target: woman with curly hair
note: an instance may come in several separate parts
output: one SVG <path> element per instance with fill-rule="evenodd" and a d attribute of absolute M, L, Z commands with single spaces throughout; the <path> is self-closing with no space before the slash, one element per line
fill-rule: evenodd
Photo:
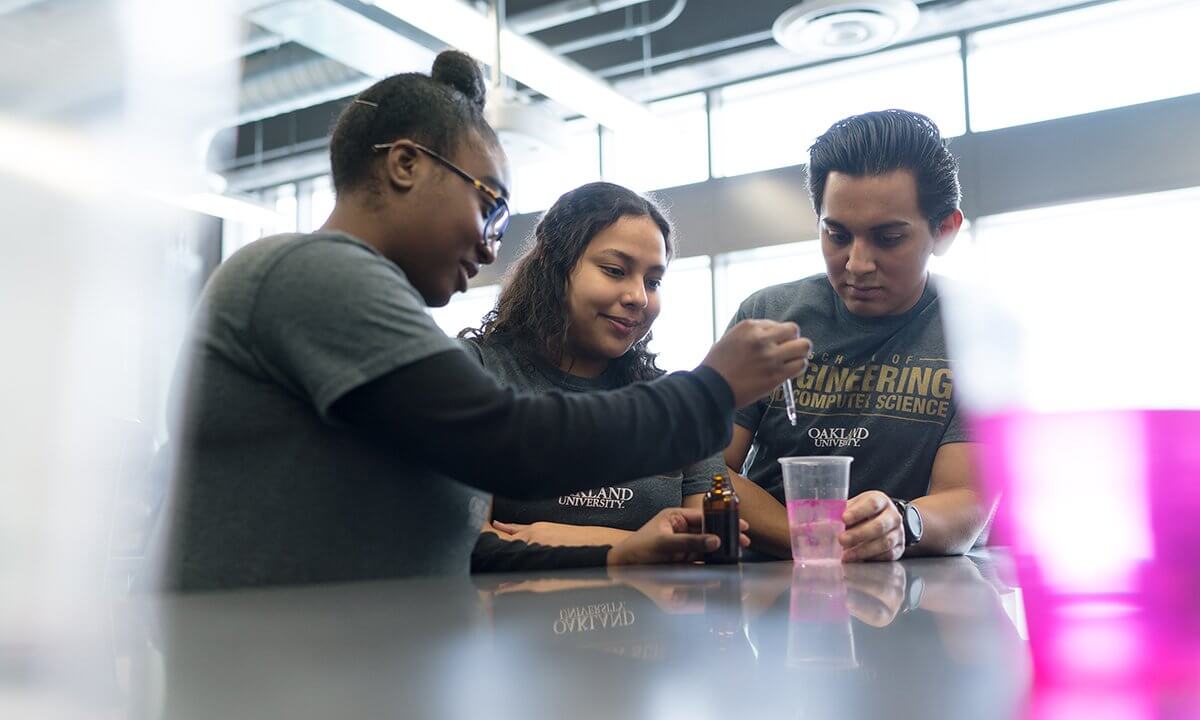
<path fill-rule="evenodd" d="M 660 312 L 663 276 L 674 253 L 673 227 L 663 212 L 653 201 L 619 185 L 596 181 L 566 193 L 548 210 L 535 229 L 531 245 L 511 271 L 495 309 L 483 318 L 481 326 L 460 332 L 469 351 L 501 382 L 519 391 L 561 391 L 571 393 L 611 390 L 664 375 L 648 348 L 651 327 Z M 473 571 L 605 564 L 606 546 L 615 545 L 667 507 L 698 507 L 714 473 L 727 472 L 721 455 L 716 455 L 675 472 L 612 485 L 538 501 L 516 501 L 497 495 L 472 559 Z M 647 427 L 641 430 L 650 434 L 671 432 L 668 427 Z"/>

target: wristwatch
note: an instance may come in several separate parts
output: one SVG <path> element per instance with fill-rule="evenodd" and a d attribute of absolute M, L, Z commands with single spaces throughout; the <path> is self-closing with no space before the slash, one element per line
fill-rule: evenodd
<path fill-rule="evenodd" d="M 901 516 L 904 532 L 906 547 L 918 544 L 923 536 L 923 520 L 917 507 L 907 501 L 891 498 Z"/>

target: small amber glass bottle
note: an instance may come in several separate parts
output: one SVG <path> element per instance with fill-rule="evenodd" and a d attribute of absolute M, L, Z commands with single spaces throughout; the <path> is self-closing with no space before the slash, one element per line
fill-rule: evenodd
<path fill-rule="evenodd" d="M 703 532 L 716 535 L 721 539 L 721 545 L 717 550 L 705 554 L 705 563 L 736 563 L 740 560 L 739 523 L 739 499 L 726 475 L 717 473 L 713 477 L 712 486 L 703 499 Z"/>

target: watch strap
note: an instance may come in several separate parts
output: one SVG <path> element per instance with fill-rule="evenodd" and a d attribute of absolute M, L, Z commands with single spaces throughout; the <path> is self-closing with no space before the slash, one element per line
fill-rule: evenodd
<path fill-rule="evenodd" d="M 914 532 L 909 521 L 908 511 L 910 503 L 901 499 L 891 498 L 901 517 L 905 543 L 905 548 L 917 544 L 919 541 Z"/>

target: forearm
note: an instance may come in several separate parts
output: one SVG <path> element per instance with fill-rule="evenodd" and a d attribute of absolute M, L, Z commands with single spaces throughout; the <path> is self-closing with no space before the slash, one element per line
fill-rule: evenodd
<path fill-rule="evenodd" d="M 726 442 L 734 398 L 728 384 L 708 367 L 607 393 L 521 395 L 501 387 L 463 353 L 452 352 L 415 363 L 354 390 L 335 403 L 331 414 L 459 481 L 516 499 L 547 497 L 666 471 L 710 454 Z M 664 435 L 659 429 L 670 426 L 677 430 Z"/>
<path fill-rule="evenodd" d="M 920 512 L 923 525 L 923 535 L 919 544 L 906 549 L 905 556 L 934 555 L 960 555 L 971 549 L 986 524 L 988 515 L 979 492 L 966 488 L 954 488 L 935 493 L 916 499 L 913 503 Z"/>
<path fill-rule="evenodd" d="M 787 520 L 786 509 L 773 496 L 749 479 L 730 469 L 728 469 L 740 502 L 740 516 L 750 524 L 747 533 L 751 541 L 751 549 L 782 559 L 791 559 L 790 535 Z"/>
<path fill-rule="evenodd" d="M 541 521 L 530 524 L 513 524 L 497 521 L 493 526 L 496 530 L 510 534 L 508 538 L 549 547 L 573 547 L 603 545 L 615 545 L 629 536 L 633 532 L 605 526 L 578 525 L 556 522 Z"/>
<path fill-rule="evenodd" d="M 600 526 L 585 526 L 576 542 L 572 540 L 571 544 L 586 545 L 615 545 L 631 535 L 632 531 Z"/>

